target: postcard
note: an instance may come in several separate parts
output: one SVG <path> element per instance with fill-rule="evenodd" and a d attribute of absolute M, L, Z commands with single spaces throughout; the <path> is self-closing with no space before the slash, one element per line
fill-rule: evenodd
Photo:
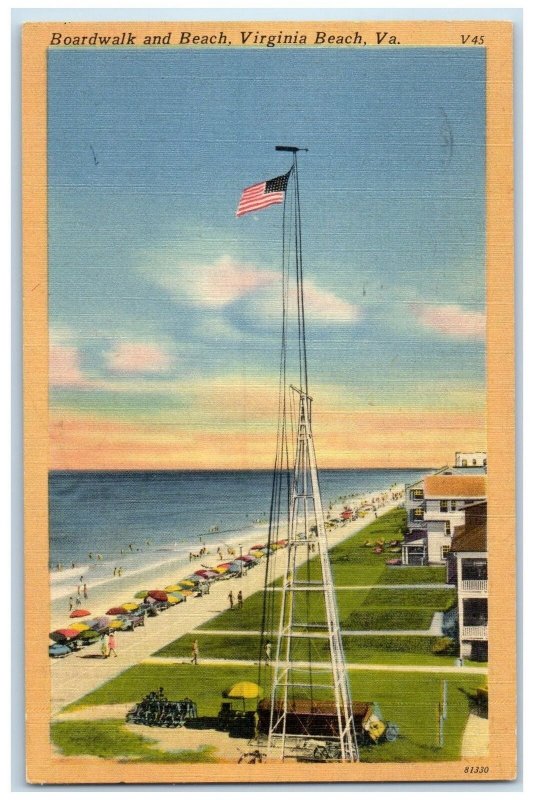
<path fill-rule="evenodd" d="M 27 23 L 23 30 L 23 245 L 25 482 L 25 608 L 28 782 L 45 784 L 462 781 L 514 780 L 516 769 L 512 24 L 505 22 L 243 22 Z"/>

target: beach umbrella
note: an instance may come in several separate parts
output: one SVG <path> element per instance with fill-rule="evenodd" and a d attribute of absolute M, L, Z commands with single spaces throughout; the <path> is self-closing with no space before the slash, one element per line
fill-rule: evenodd
<path fill-rule="evenodd" d="M 228 567 L 219 565 L 220 566 L 215 567 L 214 570 L 217 574 L 221 575 L 222 574 L 228 570 Z"/>
<path fill-rule="evenodd" d="M 184 579 L 179 582 L 179 585 L 183 587 L 184 585 L 186 588 L 189 587 L 194 586 L 194 582 L 188 579 Z"/>
<path fill-rule="evenodd" d="M 79 623 L 72 624 L 70 627 L 71 630 L 75 630 L 79 632 L 86 631 L 91 629 L 90 626 L 85 623 L 77 622 Z"/>
<path fill-rule="evenodd" d="M 202 578 L 208 579 L 208 580 L 217 576 L 219 574 L 210 569 L 205 569 L 203 570 L 198 570 L 195 574 L 201 577 Z"/>
<path fill-rule="evenodd" d="M 256 550 L 251 551 L 251 554 L 255 557 L 253 558 L 259 559 L 265 556 L 264 551 L 255 549 Z"/>
<path fill-rule="evenodd" d="M 171 605 L 175 605 L 183 601 L 183 596 L 179 601 L 178 597 L 171 593 L 169 593 L 167 598 L 167 602 Z"/>
<path fill-rule="evenodd" d="M 148 590 L 140 590 L 133 596 L 137 599 L 145 599 L 148 594 Z"/>
<path fill-rule="evenodd" d="M 266 546 L 263 544 L 258 544 L 251 546 L 250 550 L 261 550 Z"/>
<path fill-rule="evenodd" d="M 181 593 L 183 596 L 185 598 L 194 594 L 194 592 L 189 589 L 185 589 L 181 591 Z"/>
<path fill-rule="evenodd" d="M 128 602 L 124 604 L 123 603 L 123 608 L 127 610 L 128 612 L 137 610 L 139 608 L 139 604 L 137 603 L 132 602 Z"/>
<path fill-rule="evenodd" d="M 167 599 L 167 594 L 165 591 L 154 589 L 156 590 L 149 590 L 148 595 L 148 596 L 153 598 L 155 600 L 161 602 L 165 602 Z"/>
<path fill-rule="evenodd" d="M 180 591 L 175 591 L 177 592 L 172 592 L 169 596 L 169 600 L 170 602 L 172 597 L 175 600 L 179 603 L 184 602 L 186 598 L 185 599 L 184 593 Z M 193 593 L 188 593 L 191 594 Z"/>
<path fill-rule="evenodd" d="M 83 617 L 90 616 L 91 612 L 87 610 L 83 609 L 74 609 L 69 615 L 70 618 L 79 618 Z"/>
<path fill-rule="evenodd" d="M 164 590 L 164 591 L 169 592 L 173 592 L 180 591 L 181 587 L 179 584 L 171 584 L 173 585 L 166 586 Z"/>
<path fill-rule="evenodd" d="M 113 620 L 110 624 L 109 626 L 110 630 L 118 630 L 122 629 L 123 623 L 121 620 Z"/>
<path fill-rule="evenodd" d="M 263 689 L 257 684 L 250 681 L 240 681 L 223 691 L 222 696 L 231 699 L 260 699 L 263 695 Z"/>
<path fill-rule="evenodd" d="M 121 615 L 127 613 L 127 612 L 125 608 L 121 606 L 120 606 L 109 608 L 106 614 L 110 616 L 114 616 Z"/>
<path fill-rule="evenodd" d="M 99 631 L 90 628 L 87 630 L 81 631 L 78 638 L 85 641 L 89 641 L 97 638 L 101 635 Z"/>
<path fill-rule="evenodd" d="M 61 642 L 72 639 L 76 638 L 80 633 L 80 631 L 70 628 L 64 629 L 59 629 L 49 634 L 49 638 L 56 642 Z"/>
<path fill-rule="evenodd" d="M 263 690 L 258 684 L 248 681 L 239 681 L 239 682 L 230 687 L 222 692 L 222 696 L 229 699 L 242 699 L 244 709 L 246 700 L 260 699 L 263 695 Z"/>

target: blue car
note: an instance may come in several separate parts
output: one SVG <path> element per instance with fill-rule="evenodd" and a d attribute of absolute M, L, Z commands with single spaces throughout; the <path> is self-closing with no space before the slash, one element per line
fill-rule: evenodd
<path fill-rule="evenodd" d="M 63 658 L 69 655 L 73 652 L 72 648 L 65 644 L 60 644 L 56 643 L 49 646 L 49 656 L 53 658 Z"/>

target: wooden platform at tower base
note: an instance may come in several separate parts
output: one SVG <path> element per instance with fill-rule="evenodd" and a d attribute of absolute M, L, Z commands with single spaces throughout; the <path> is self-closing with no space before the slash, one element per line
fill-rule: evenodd
<path fill-rule="evenodd" d="M 331 701 L 314 701 L 303 699 L 288 702 L 287 711 L 285 719 L 285 734 L 295 736 L 306 736 L 339 739 L 339 723 L 335 703 Z M 373 713 L 374 706 L 372 702 L 353 701 L 352 710 L 356 735 L 363 734 L 363 726 Z M 271 722 L 271 702 L 268 698 L 259 702 L 257 710 L 258 716 L 258 734 L 268 736 Z M 276 701 L 273 717 L 275 721 L 282 718 L 284 709 L 282 701 Z M 283 729 L 280 722 L 280 735 Z"/>

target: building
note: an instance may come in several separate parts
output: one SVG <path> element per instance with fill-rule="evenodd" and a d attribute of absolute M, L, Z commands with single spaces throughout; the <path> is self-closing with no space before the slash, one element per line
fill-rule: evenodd
<path fill-rule="evenodd" d="M 483 501 L 465 507 L 465 523 L 455 529 L 452 539 L 448 567 L 448 582 L 456 582 L 458 599 L 458 634 L 461 657 L 481 661 L 488 661 L 488 585 L 487 554 L 487 503 Z"/>
<path fill-rule="evenodd" d="M 446 467 L 406 488 L 407 529 L 402 546 L 402 563 L 406 565 L 446 565 L 454 528 L 463 525 L 465 520 L 464 510 L 468 505 L 485 499 L 486 493 L 485 466 L 474 465 L 469 468 Z"/>
<path fill-rule="evenodd" d="M 465 468 L 476 467 L 487 467 L 487 453 L 482 451 L 478 451 L 474 452 L 455 452 L 455 467 Z"/>

